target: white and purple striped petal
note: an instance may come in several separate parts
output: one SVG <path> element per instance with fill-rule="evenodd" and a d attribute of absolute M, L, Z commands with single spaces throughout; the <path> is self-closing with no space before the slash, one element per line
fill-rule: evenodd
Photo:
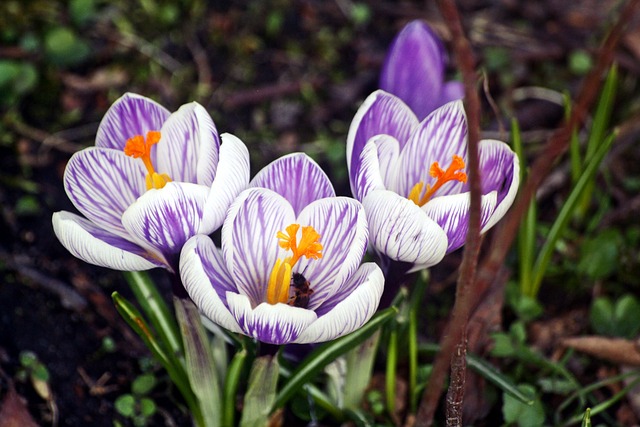
<path fill-rule="evenodd" d="M 218 164 L 218 155 L 220 144 L 218 133 L 214 123 L 207 111 L 199 103 L 193 102 L 182 106 L 166 120 L 161 131 L 161 141 L 156 145 L 157 167 L 158 172 L 168 174 L 174 181 L 195 183 L 209 186 L 213 182 Z"/>
<path fill-rule="evenodd" d="M 413 202 L 389 190 L 378 190 L 370 193 L 363 201 L 369 226 L 369 242 L 380 253 L 384 254 L 393 260 L 424 265 L 433 265 L 439 262 L 444 257 L 447 247 L 447 236 L 443 230 L 435 221 L 430 218 Z"/>
<path fill-rule="evenodd" d="M 76 153 L 72 156 L 67 165 L 64 176 L 64 183 L 67 194 L 77 209 L 96 225 L 122 237 L 129 236 L 121 223 L 121 218 L 126 209 L 141 195 L 146 191 L 144 167 L 141 162 L 127 156 L 122 152 L 103 148 L 91 147 Z"/>
<path fill-rule="evenodd" d="M 119 236 L 112 234 L 82 217 L 64 211 L 54 213 L 52 220 L 54 231 L 63 246 L 79 259 L 95 265 L 125 271 L 140 271 L 163 266 L 164 262 L 160 254 L 154 255 L 143 248 Z"/>
<path fill-rule="evenodd" d="M 264 302 L 253 308 L 250 300 L 243 294 L 228 293 L 227 299 L 230 311 L 246 335 L 250 336 L 262 342 L 279 345 L 292 342 L 318 318 L 314 311 L 295 307 L 280 303 L 273 305 Z"/>
<path fill-rule="evenodd" d="M 409 106 L 420 120 L 424 118 L 432 111 L 440 105 L 445 63 L 445 53 L 442 43 L 427 24 L 419 20 L 415 20 L 405 26 L 401 32 L 397 35 L 388 51 L 380 76 L 380 88 L 399 97 Z"/>
<path fill-rule="evenodd" d="M 200 231 L 202 212 L 208 193 L 208 188 L 195 184 L 170 182 L 161 189 L 151 189 L 144 194 L 123 213 L 122 222 L 127 231 L 139 242 L 151 245 L 165 255 L 178 253 L 186 241 Z"/>
<path fill-rule="evenodd" d="M 335 192 L 329 179 L 320 166 L 304 153 L 294 153 L 281 157 L 263 168 L 251 181 L 250 187 L 259 187 L 271 189 L 289 201 L 293 208 L 296 215 L 306 206 L 317 200 L 335 196 Z"/>
<path fill-rule="evenodd" d="M 353 195 L 358 200 L 362 200 L 371 192 L 375 190 L 386 190 L 381 172 L 378 148 L 382 145 L 377 142 L 382 139 L 396 139 L 387 135 L 379 135 L 372 138 L 365 146 L 360 155 L 360 168 L 357 175 L 353 181 L 358 192 Z"/>
<path fill-rule="evenodd" d="M 270 190 L 262 188 L 250 188 L 241 193 L 229 209 L 222 231 L 222 246 L 223 254 L 229 273 L 234 279 L 239 292 L 248 296 L 254 306 L 264 300 L 266 290 L 271 271 L 277 259 L 284 257 L 285 253 L 278 245 L 277 233 L 284 230 L 289 225 L 295 222 L 295 216 L 290 204 L 280 195 Z"/>
<path fill-rule="evenodd" d="M 238 194 L 247 188 L 250 174 L 249 153 L 243 142 L 232 134 L 225 133 L 221 135 L 222 142 L 219 154 L 220 160 L 214 181 L 211 185 L 202 220 L 201 233 L 210 234 L 223 224 L 227 210 Z"/>
<path fill-rule="evenodd" d="M 368 240 L 368 232 L 365 213 L 361 204 L 353 199 L 342 197 L 336 197 L 316 201 L 305 208 L 297 219 L 298 224 L 312 226 L 321 236 L 319 240 L 323 247 L 322 252 L 322 258 L 315 260 L 301 259 L 294 267 L 294 272 L 302 272 L 314 289 L 308 308 L 313 310 L 333 294 L 355 273 L 366 251 Z"/>
<path fill-rule="evenodd" d="M 349 279 L 340 290 L 329 299 L 316 311 L 318 319 L 309 326 L 294 342 L 299 343 L 311 343 L 328 341 L 350 333 L 364 325 L 374 314 L 378 306 L 384 287 L 384 277 L 380 268 L 375 263 L 365 263 Z"/>
<path fill-rule="evenodd" d="M 447 169 L 452 160 L 453 155 L 457 155 L 466 160 L 467 154 L 467 129 L 465 112 L 461 101 L 455 101 L 438 108 L 424 120 L 411 136 L 401 153 L 399 161 L 401 173 L 397 181 L 397 186 L 394 190 L 401 195 L 408 196 L 412 188 L 421 181 L 427 184 L 433 183 L 434 179 L 429 174 L 430 165 L 437 161 L 442 169 Z M 456 181 L 445 184 L 435 195 L 457 194 L 461 191 L 463 184 Z"/>
<path fill-rule="evenodd" d="M 395 96 L 380 90 L 369 95 L 357 112 L 350 126 L 347 141 L 347 163 L 353 195 L 360 192 L 355 186 L 355 179 L 358 175 L 361 167 L 360 162 L 360 154 L 367 142 L 373 137 L 380 134 L 390 135 L 398 141 L 401 150 L 414 129 L 420 123 L 415 115 L 405 103 Z"/>
<path fill-rule="evenodd" d="M 180 274 L 182 282 L 187 292 L 200 311 L 208 318 L 217 324 L 233 332 L 239 333 L 243 332 L 226 305 L 226 295 L 235 291 L 234 282 L 224 266 L 221 254 L 209 237 L 202 235 L 196 235 L 186 242 L 182 250 L 180 260 Z"/>
<path fill-rule="evenodd" d="M 150 131 L 159 131 L 164 123 L 170 115 L 169 111 L 159 104 L 152 100 L 143 96 L 131 93 L 126 93 L 112 104 L 100 123 L 96 137 L 96 147 L 108 148 L 120 151 L 124 149 L 127 140 L 132 137 L 138 135 L 144 136 Z"/>

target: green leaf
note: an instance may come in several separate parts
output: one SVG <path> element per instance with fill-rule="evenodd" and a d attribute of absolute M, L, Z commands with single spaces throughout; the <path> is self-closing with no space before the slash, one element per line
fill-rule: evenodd
<path fill-rule="evenodd" d="M 56 27 L 45 35 L 44 50 L 49 60 L 53 63 L 60 66 L 71 66 L 76 65 L 84 61 L 88 56 L 90 52 L 90 48 L 86 42 L 80 38 L 72 29 L 65 27 Z"/>
<path fill-rule="evenodd" d="M 221 407 L 222 397 L 215 363 L 213 358 L 211 346 L 201 321 L 199 311 L 193 302 L 187 298 L 174 297 L 174 305 L 183 340 L 185 350 L 187 373 L 193 391 L 197 397 L 203 418 L 203 426 L 210 427 L 220 426 L 222 421 L 221 416 Z"/>
<path fill-rule="evenodd" d="M 591 413 L 590 415 L 591 409 L 589 408 L 587 408 L 584 414 L 582 421 L 581 427 L 591 427 L 592 423 L 591 422 Z"/>
<path fill-rule="evenodd" d="M 176 321 L 164 299 L 153 281 L 147 272 L 143 271 L 139 272 L 124 272 L 123 274 L 136 298 L 136 300 L 151 323 L 163 343 L 170 351 L 170 357 L 177 359 L 177 357 L 183 354 L 183 349 L 182 342 Z"/>
<path fill-rule="evenodd" d="M 118 397 L 114 403 L 115 408 L 117 412 L 126 417 L 132 417 L 135 412 L 135 398 L 130 394 L 125 394 Z"/>
<path fill-rule="evenodd" d="M 347 352 L 363 342 L 384 324 L 396 315 L 398 311 L 395 307 L 391 307 L 377 313 L 370 321 L 361 328 L 346 336 L 322 345 L 318 347 L 298 366 L 289 379 L 278 393 L 275 403 L 276 408 L 282 407 L 305 383 L 310 381 L 329 363 Z"/>
<path fill-rule="evenodd" d="M 248 351 L 244 348 L 236 353 L 230 364 L 226 375 L 223 399 L 223 415 L 222 426 L 231 426 L 235 425 L 235 410 L 236 396 L 243 368 L 248 356 Z"/>
<path fill-rule="evenodd" d="M 145 397 L 140 400 L 140 411 L 143 416 L 147 418 L 153 416 L 155 413 L 157 409 L 155 402 L 152 399 Z"/>
<path fill-rule="evenodd" d="M 530 405 L 534 403 L 535 397 L 535 393 L 529 393 L 517 386 L 510 378 L 503 374 L 488 362 L 474 355 L 467 355 L 467 363 L 470 368 L 500 389 L 507 395 L 526 405 Z"/>
<path fill-rule="evenodd" d="M 346 377 L 344 380 L 344 408 L 358 408 L 361 404 L 366 390 L 370 384 L 373 367 L 380 337 L 379 330 L 360 345 L 346 353 Z"/>
<path fill-rule="evenodd" d="M 599 297 L 592 304 L 589 317 L 590 319 L 591 326 L 597 334 L 601 335 L 614 336 L 615 334 L 615 330 L 614 309 L 612 301 L 606 297 Z"/>
<path fill-rule="evenodd" d="M 616 335 L 622 337 L 629 339 L 634 338 L 640 331 L 640 303 L 635 296 L 628 294 L 618 300 L 615 306 L 614 317 L 616 320 Z"/>
<path fill-rule="evenodd" d="M 586 241 L 581 247 L 581 257 L 577 267 L 578 271 L 594 280 L 605 278 L 615 272 L 618 268 L 619 252 L 619 248 L 623 243 L 623 239 L 619 231 L 615 229 L 610 229 L 602 232 L 593 238 Z"/>
<path fill-rule="evenodd" d="M 262 427 L 268 425 L 269 417 L 272 408 L 276 398 L 277 381 L 279 374 L 279 366 L 277 356 L 263 356 L 255 359 L 251 371 L 248 385 L 248 389 L 245 396 L 240 427 Z"/>
<path fill-rule="evenodd" d="M 523 403 L 505 392 L 502 410 L 504 419 L 507 424 L 514 423 L 521 427 L 534 427 L 543 426 L 545 418 L 544 408 L 538 397 L 530 404 Z M 533 386 L 526 384 L 522 384 L 517 387 L 523 393 L 530 395 L 535 395 L 536 391 Z"/>
<path fill-rule="evenodd" d="M 136 395 L 140 396 L 148 394 L 153 388 L 156 384 L 156 379 L 154 375 L 150 374 L 139 375 L 133 382 L 132 385 L 132 392 Z"/>

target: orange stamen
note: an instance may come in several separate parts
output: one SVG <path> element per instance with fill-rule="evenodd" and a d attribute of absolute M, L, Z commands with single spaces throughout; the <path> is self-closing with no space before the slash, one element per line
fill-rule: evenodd
<path fill-rule="evenodd" d="M 465 172 L 461 171 L 465 166 L 464 160 L 458 155 L 453 155 L 452 161 L 448 168 L 444 170 L 440 167 L 438 162 L 434 162 L 429 169 L 429 173 L 431 177 L 436 178 L 436 182 L 432 185 L 427 185 L 425 193 L 421 196 L 425 184 L 421 181 L 414 185 L 410 191 L 408 199 L 413 201 L 417 206 L 424 206 L 439 189 L 446 183 L 452 181 L 458 181 L 463 183 L 467 183 L 467 175 Z"/>
<path fill-rule="evenodd" d="M 137 135 L 127 140 L 124 149 L 125 154 L 134 158 L 140 158 L 143 162 L 147 170 L 146 183 L 147 189 L 155 188 L 158 189 L 163 188 L 165 184 L 172 181 L 167 174 L 158 174 L 154 168 L 151 159 L 151 147 L 159 142 L 162 134 L 158 131 L 148 131 L 146 139 L 141 135 Z"/>
<path fill-rule="evenodd" d="M 271 272 L 266 293 L 266 300 L 269 304 L 286 303 L 289 298 L 289 291 L 292 274 L 292 269 L 301 257 L 305 257 L 308 259 L 317 259 L 322 258 L 321 252 L 324 246 L 319 242 L 320 234 L 311 226 L 303 226 L 299 243 L 297 239 L 297 233 L 300 228 L 300 224 L 291 224 L 285 228 L 286 233 L 281 231 L 277 232 L 278 245 L 282 248 L 288 251 L 292 251 L 292 255 L 284 260 L 278 259 Z"/>

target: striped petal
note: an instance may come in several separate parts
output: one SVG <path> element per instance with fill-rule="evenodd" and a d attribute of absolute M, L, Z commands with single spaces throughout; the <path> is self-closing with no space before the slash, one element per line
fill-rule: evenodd
<path fill-rule="evenodd" d="M 193 102 L 184 105 L 167 119 L 161 130 L 161 139 L 157 146 L 157 168 L 160 173 L 166 173 L 175 181 L 196 183 L 209 186 L 213 182 L 218 164 L 218 155 L 220 144 L 218 133 L 214 123 L 207 111 L 199 103 Z"/>
<path fill-rule="evenodd" d="M 215 246 L 209 237 L 202 235 L 196 235 L 187 241 L 182 250 L 180 260 L 180 274 L 182 282 L 187 292 L 202 314 L 215 323 L 233 332 L 239 333 L 243 332 L 226 305 L 226 298 L 227 292 L 234 292 L 235 286 L 224 265 L 221 253 Z"/>
<path fill-rule="evenodd" d="M 208 195 L 208 187 L 195 184 L 170 182 L 163 188 L 158 190 L 154 189 L 149 190 L 124 212 L 122 222 L 127 231 L 139 241 L 150 245 L 166 255 L 179 253 L 182 247 L 187 240 L 199 232 L 203 209 Z"/>
<path fill-rule="evenodd" d="M 365 146 L 360 155 L 360 168 L 357 175 L 353 181 L 357 192 L 353 194 L 357 200 L 361 201 L 371 192 L 375 190 L 384 190 L 385 187 L 381 173 L 378 149 L 379 145 L 377 141 L 381 139 L 396 139 L 386 135 L 379 135 L 372 138 Z"/>
<path fill-rule="evenodd" d="M 399 162 L 402 173 L 397 182 L 396 192 L 407 197 L 412 188 L 421 181 L 427 184 L 433 183 L 434 179 L 428 173 L 433 162 L 438 162 L 442 168 L 446 169 L 451 162 L 454 154 L 466 159 L 467 153 L 467 129 L 465 112 L 461 101 L 456 101 L 439 108 L 429 115 L 420 125 L 413 134 L 401 153 Z M 461 191 L 463 184 L 458 182 L 448 182 L 435 195 L 455 194 Z"/>
<path fill-rule="evenodd" d="M 244 295 L 229 293 L 227 297 L 230 310 L 245 334 L 265 343 L 280 345 L 292 342 L 311 324 L 318 318 L 313 311 L 294 307 L 280 303 L 273 305 L 263 302 L 253 309 L 250 300 Z"/>
<path fill-rule="evenodd" d="M 317 312 L 319 318 L 314 322 L 296 339 L 295 343 L 314 343 L 328 341 L 349 334 L 362 326 L 372 317 L 378 306 L 384 287 L 384 277 L 380 268 L 375 263 L 366 263 L 361 266 L 355 274 L 350 277 L 349 281 L 345 283 L 344 287 L 322 306 Z"/>
<path fill-rule="evenodd" d="M 126 156 L 123 152 L 102 148 L 90 147 L 74 154 L 69 161 L 66 168 L 64 178 L 65 189 L 69 197 L 77 209 L 92 222 L 96 225 L 122 237 L 129 236 L 121 223 L 121 218 L 126 209 L 142 194 L 146 191 L 144 168 L 142 162 Z"/>
<path fill-rule="evenodd" d="M 261 187 L 270 189 L 281 195 L 290 202 L 296 215 L 306 206 L 315 201 L 323 198 L 335 196 L 335 192 L 329 178 L 316 162 L 304 153 L 294 153 L 279 158 L 262 169 L 250 183 L 250 187 Z"/>
<path fill-rule="evenodd" d="M 96 137 L 96 147 L 109 148 L 122 151 L 127 140 L 132 137 L 138 135 L 146 135 L 148 131 L 157 131 L 161 129 L 164 122 L 170 116 L 170 112 L 162 106 L 151 99 L 132 93 L 126 93 L 113 103 L 103 118 L 99 126 Z"/>
<path fill-rule="evenodd" d="M 316 201 L 303 210 L 298 218 L 298 222 L 303 226 L 310 225 L 320 234 L 320 242 L 323 246 L 321 259 L 313 260 L 301 259 L 293 269 L 297 272 L 302 272 L 314 289 L 308 308 L 312 310 L 321 305 L 323 301 L 333 295 L 357 269 L 367 248 L 368 232 L 365 213 L 361 204 L 352 198 L 338 197 Z"/>
<path fill-rule="evenodd" d="M 295 215 L 289 203 L 281 196 L 271 190 L 260 188 L 254 188 L 243 191 L 230 207 L 222 229 L 222 243 L 223 255 L 229 272 L 234 279 L 239 292 L 249 297 L 254 306 L 263 301 L 271 270 L 275 264 L 277 258 L 282 258 L 285 253 L 278 245 L 277 233 L 289 225 L 295 222 Z"/>
<path fill-rule="evenodd" d="M 463 245 L 465 241 L 468 229 L 469 213 L 469 192 L 459 194 L 439 197 L 434 198 L 422 207 L 423 211 L 439 225 L 445 232 L 448 238 L 447 253 L 454 251 Z M 481 227 L 483 228 L 487 224 L 495 209 L 496 205 L 496 192 L 492 192 L 481 197 Z"/>
<path fill-rule="evenodd" d="M 415 20 L 405 26 L 401 32 L 397 35 L 388 51 L 381 73 L 380 82 L 380 88 L 399 97 L 409 106 L 420 120 L 426 117 L 431 111 L 440 106 L 439 102 L 442 89 L 445 60 L 444 48 L 440 40 L 426 23 Z"/>
<path fill-rule="evenodd" d="M 398 98 L 379 89 L 370 95 L 364 102 L 355 115 L 350 127 L 347 139 L 347 162 L 353 195 L 359 193 L 355 185 L 355 179 L 358 175 L 361 167 L 360 162 L 360 155 L 366 143 L 375 135 L 384 134 L 394 137 L 399 142 L 401 150 L 413 130 L 420 123 L 411 109 Z"/>
<path fill-rule="evenodd" d="M 494 211 L 482 230 L 486 231 L 502 218 L 513 202 L 517 193 L 519 183 L 520 167 L 518 158 L 508 145 L 500 141 L 492 140 L 482 140 L 479 144 L 479 151 L 480 171 L 482 180 L 483 194 L 492 191 L 497 191 L 497 205 Z"/>
<path fill-rule="evenodd" d="M 444 257 L 447 246 L 447 237 L 443 230 L 416 205 L 411 201 L 387 190 L 371 192 L 363 201 L 369 225 L 369 241 L 378 252 L 383 254 L 393 260 L 429 266 L 437 264 Z"/>
<path fill-rule="evenodd" d="M 241 191 L 245 190 L 248 186 L 250 173 L 249 154 L 247 149 L 243 142 L 232 134 L 225 133 L 221 135 L 223 142 L 219 151 L 220 159 L 215 178 L 210 188 L 209 195 L 205 209 L 200 233 L 210 234 L 223 224 L 228 208 Z"/>
<path fill-rule="evenodd" d="M 64 211 L 54 213 L 52 220 L 54 231 L 63 246 L 78 258 L 88 263 L 121 271 L 137 271 L 160 267 L 166 267 L 165 263 L 159 259 L 159 255 L 154 256 L 141 247 L 121 237 L 108 232 L 89 221 L 77 215 Z"/>

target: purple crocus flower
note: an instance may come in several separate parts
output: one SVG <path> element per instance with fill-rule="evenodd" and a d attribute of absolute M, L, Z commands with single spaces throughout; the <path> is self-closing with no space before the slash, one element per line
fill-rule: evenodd
<path fill-rule="evenodd" d="M 464 167 L 467 160 L 467 126 L 462 101 L 453 101 L 437 109 L 420 122 L 409 107 L 397 97 L 379 89 L 367 98 L 356 114 L 349 130 L 347 148 L 347 157 L 351 186 L 354 196 L 363 203 L 369 224 L 371 244 L 377 252 L 392 260 L 413 264 L 413 271 L 439 263 L 444 255 L 463 245 L 468 227 L 469 203 L 469 187 Z M 481 226 L 483 233 L 494 225 L 505 213 L 514 200 L 519 182 L 519 162 L 517 156 L 505 143 L 494 140 L 482 140 L 479 144 L 480 173 L 482 182 Z"/>
<path fill-rule="evenodd" d="M 210 233 L 221 226 L 227 209 L 237 195 L 247 187 L 249 179 L 248 151 L 242 142 L 231 134 L 222 134 L 222 141 L 210 116 L 202 106 L 194 102 L 183 106 L 173 114 L 157 103 L 140 95 L 128 93 L 116 101 L 107 112 L 98 129 L 95 146 L 77 152 L 70 159 L 64 174 L 65 189 L 72 202 L 84 217 L 65 211 L 54 213 L 52 222 L 58 239 L 75 256 L 92 264 L 127 271 L 144 270 L 160 266 L 175 271 L 181 246 L 196 233 Z"/>
<path fill-rule="evenodd" d="M 251 182 L 251 188 L 241 193 L 230 208 L 222 228 L 220 249 L 206 236 L 194 236 L 184 246 L 180 261 L 181 278 L 187 292 L 204 315 L 215 323 L 231 331 L 244 334 L 268 344 L 313 343 L 331 340 L 354 331 L 368 321 L 377 309 L 384 285 L 383 273 L 375 263 L 360 264 L 367 247 L 368 230 L 364 210 L 359 202 L 351 198 L 337 197 L 327 176 L 307 155 L 297 153 L 280 158 L 263 169 Z"/>
<path fill-rule="evenodd" d="M 411 108 L 419 120 L 423 120 L 433 110 L 451 101 L 464 98 L 464 89 L 462 84 L 456 81 L 444 82 L 446 55 L 441 40 L 424 21 L 414 20 L 407 24 L 396 37 L 388 51 L 382 70 L 380 78 L 380 88 L 399 97 Z"/>

